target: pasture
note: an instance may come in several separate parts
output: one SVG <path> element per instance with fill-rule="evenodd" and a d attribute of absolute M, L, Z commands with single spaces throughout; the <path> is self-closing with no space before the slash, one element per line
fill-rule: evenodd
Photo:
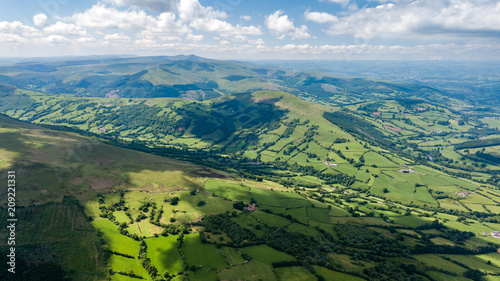
<path fill-rule="evenodd" d="M 245 280 L 256 281 L 260 280 L 273 281 L 277 281 L 278 279 L 276 275 L 270 266 L 256 260 L 252 260 L 247 263 L 235 266 L 228 269 L 223 270 L 218 274 L 219 280 Z"/>
<path fill-rule="evenodd" d="M 180 254 L 177 249 L 177 235 L 170 235 L 167 237 L 149 238 L 145 239 L 147 246 L 147 255 L 149 259 L 150 257 L 152 263 L 157 269 L 160 274 L 164 274 L 166 271 L 170 274 L 176 274 L 184 270 L 184 263 L 182 259 Z"/>
<path fill-rule="evenodd" d="M 200 237 L 200 233 L 192 233 L 184 236 L 183 240 L 183 244 L 181 249 L 184 254 L 186 259 L 186 263 L 190 266 L 199 266 L 217 269 L 218 270 L 227 266 L 227 264 L 223 257 L 219 251 L 213 244 L 205 244 L 201 243 Z"/>
<path fill-rule="evenodd" d="M 102 237 L 106 242 L 109 246 L 111 250 L 116 252 L 121 253 L 132 256 L 137 256 L 139 249 L 139 242 L 134 240 L 131 238 L 121 234 L 118 230 L 118 227 L 109 220 L 99 219 L 100 220 L 95 220 L 91 223 L 102 232 Z"/>
<path fill-rule="evenodd" d="M 304 268 L 302 267 L 293 266 L 295 267 L 284 267 L 276 268 L 275 271 L 278 276 L 280 280 L 301 281 L 316 281 L 317 279 L 314 275 Z"/>
<path fill-rule="evenodd" d="M 296 260 L 294 257 L 283 252 L 274 249 L 266 245 L 259 245 L 255 246 L 252 246 L 241 248 L 240 251 L 249 255 L 251 258 L 268 265 L 272 265 L 273 262 L 284 261 L 292 261 Z"/>

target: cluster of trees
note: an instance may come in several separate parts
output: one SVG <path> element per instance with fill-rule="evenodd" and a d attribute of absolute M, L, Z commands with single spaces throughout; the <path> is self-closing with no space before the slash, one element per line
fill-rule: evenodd
<path fill-rule="evenodd" d="M 141 264 L 152 278 L 155 279 L 158 274 L 158 270 L 156 268 L 151 262 L 150 258 L 147 257 L 147 246 L 146 242 L 142 239 L 140 243 L 139 252 L 138 257 L 141 263 Z"/>
<path fill-rule="evenodd" d="M 242 247 L 251 243 L 246 242 L 254 242 L 259 241 L 259 238 L 252 232 L 242 227 L 238 224 L 231 221 L 230 217 L 224 214 L 218 214 L 220 215 L 208 216 L 202 218 L 200 224 L 205 227 L 205 231 L 214 234 L 220 234 L 225 233 L 231 240 L 231 242 L 227 242 L 229 246 Z"/>

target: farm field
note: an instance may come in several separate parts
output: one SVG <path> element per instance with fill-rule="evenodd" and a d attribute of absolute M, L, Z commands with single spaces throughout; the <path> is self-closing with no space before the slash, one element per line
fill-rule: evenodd
<path fill-rule="evenodd" d="M 165 273 L 172 274 L 176 274 L 183 271 L 184 267 L 183 262 L 177 248 L 177 236 L 172 235 L 167 237 L 151 238 L 145 239 L 148 249 L 148 258 L 150 258 L 152 263 L 158 270 L 163 276 Z"/>

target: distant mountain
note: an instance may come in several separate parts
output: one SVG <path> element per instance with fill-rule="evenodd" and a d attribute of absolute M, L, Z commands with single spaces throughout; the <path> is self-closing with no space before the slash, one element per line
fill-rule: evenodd
<path fill-rule="evenodd" d="M 314 72 L 286 71 L 269 67 L 264 67 L 244 62 L 211 60 L 193 55 L 179 55 L 180 56 L 130 57 L 92 57 L 12 62 L 0 62 L 0 82 L 21 88 L 35 90 L 53 94 L 74 94 L 82 96 L 105 97 L 111 93 L 115 96 L 133 98 L 176 97 L 194 100 L 205 100 L 229 94 L 249 92 L 260 90 L 283 90 L 296 95 L 305 95 L 332 104 L 346 104 L 355 103 L 372 95 L 378 99 L 383 98 L 406 97 L 431 98 L 435 101 L 442 101 L 443 97 L 439 92 L 427 87 L 357 78 L 341 78 Z"/>

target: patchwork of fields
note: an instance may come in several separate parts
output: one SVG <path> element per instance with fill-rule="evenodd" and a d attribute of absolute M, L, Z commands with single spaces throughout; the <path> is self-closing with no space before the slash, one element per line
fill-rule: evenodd
<path fill-rule="evenodd" d="M 60 266 L 60 271 L 77 280 L 101 280 L 106 276 L 113 280 L 374 280 L 386 278 L 398 280 L 474 280 L 476 274 L 492 280 L 500 276 L 499 240 L 494 235 L 500 228 L 500 193 L 490 175 L 479 169 L 477 159 L 487 157 L 483 168 L 490 172 L 499 169 L 492 158 L 496 155 L 494 139 L 479 143 L 467 141 L 481 123 L 477 119 L 463 120 L 454 111 L 434 105 L 416 103 L 410 107 L 402 101 L 390 100 L 373 105 L 368 102 L 345 106 L 344 110 L 305 102 L 297 97 L 283 92 L 263 91 L 206 101 L 170 99 L 112 99 L 54 96 L 18 89 L 16 94 L 32 105 L 7 111 L 10 116 L 48 126 L 42 127 L 0 116 L 0 170 L 19 170 L 20 217 L 29 222 L 20 231 L 21 247 L 41 249 L 38 257 L 49 256 L 48 264 Z M 140 150 L 174 148 L 180 153 L 221 160 L 223 171 L 187 162 L 131 150 L 126 147 Z M 52 128 L 71 126 L 96 134 L 89 138 Z M 357 134 L 349 124 L 331 122 L 340 116 L 358 123 Z M 96 141 L 101 138 L 120 147 Z M 364 122 L 355 119 L 366 113 Z M 204 154 L 189 154 L 194 149 Z M 395 140 L 393 145 L 387 142 L 388 137 Z"/>

